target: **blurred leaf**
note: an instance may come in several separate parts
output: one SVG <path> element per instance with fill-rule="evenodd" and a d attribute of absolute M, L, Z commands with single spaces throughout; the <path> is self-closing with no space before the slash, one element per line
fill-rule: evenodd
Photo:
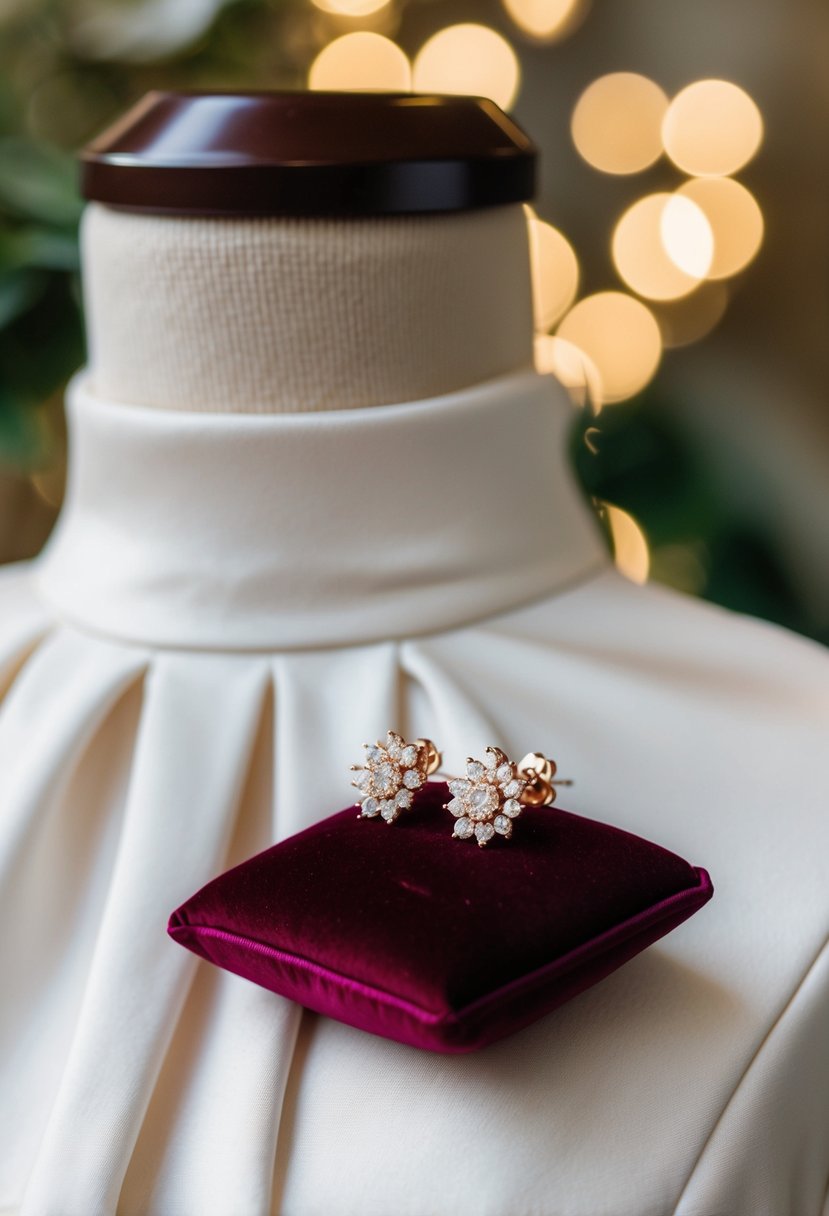
<path fill-rule="evenodd" d="M 0 206 L 13 215 L 62 228 L 74 228 L 79 221 L 82 205 L 77 188 L 75 162 L 72 156 L 23 138 L 8 136 L 0 139 Z"/>
<path fill-rule="evenodd" d="M 11 230 L 0 230 L 0 272 L 5 268 L 14 269 L 27 267 L 50 270 L 75 272 L 79 270 L 79 252 L 77 236 L 73 233 L 61 230 L 31 227 L 23 227 Z"/>
<path fill-rule="evenodd" d="M 19 269 L 0 274 L 0 329 L 2 329 L 28 310 L 43 293 L 47 285 L 47 277 L 41 273 L 24 269 Z"/>

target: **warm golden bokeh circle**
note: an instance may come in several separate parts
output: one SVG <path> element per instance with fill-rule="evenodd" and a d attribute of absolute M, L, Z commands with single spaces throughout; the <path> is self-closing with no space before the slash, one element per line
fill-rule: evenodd
<path fill-rule="evenodd" d="M 611 532 L 616 566 L 627 578 L 638 584 L 645 584 L 648 580 L 650 569 L 650 556 L 646 538 L 640 526 L 629 513 L 618 507 L 610 504 L 605 504 L 604 509 Z"/>
<path fill-rule="evenodd" d="M 745 268 L 758 252 L 763 240 L 764 224 L 762 212 L 754 197 L 746 187 L 730 178 L 694 178 L 682 185 L 676 195 L 691 200 L 703 211 L 712 229 L 714 241 L 713 258 L 707 277 L 716 280 L 730 277 Z"/>
<path fill-rule="evenodd" d="M 342 16 L 357 18 L 369 16 L 388 6 L 391 0 L 312 0 L 313 4 L 322 11 Z"/>
<path fill-rule="evenodd" d="M 603 404 L 625 400 L 641 390 L 650 382 L 659 365 L 662 348 L 659 326 L 650 310 L 640 301 L 622 292 L 606 291 L 586 297 L 574 305 L 559 326 L 557 334 L 583 351 L 596 367 L 601 384 Z"/>
<path fill-rule="evenodd" d="M 520 30 L 532 38 L 543 41 L 550 41 L 562 37 L 572 29 L 584 6 L 583 0 L 502 0 L 504 8 Z"/>
<path fill-rule="evenodd" d="M 668 192 L 660 192 L 639 199 L 622 215 L 613 233 L 611 245 L 613 260 L 620 277 L 637 293 L 649 299 L 660 300 L 676 299 L 693 291 L 707 273 L 713 256 L 713 234 L 704 213 L 693 201 Z"/>
<path fill-rule="evenodd" d="M 311 65 L 308 78 L 309 89 L 318 90 L 355 90 L 408 91 L 411 87 L 411 68 L 407 56 L 392 40 L 374 32 L 354 31 L 335 39 L 322 50 Z"/>
<path fill-rule="evenodd" d="M 700 80 L 689 85 L 674 97 L 667 110 L 662 126 L 662 136 L 666 152 L 676 165 L 686 173 L 697 176 L 723 176 L 735 173 L 753 157 L 762 141 L 763 123 L 759 109 L 750 96 L 736 84 L 722 80 Z"/>
<path fill-rule="evenodd" d="M 510 108 L 517 94 L 520 81 L 520 67 L 514 51 L 508 41 L 494 29 L 474 23 L 465 23 L 447 27 L 439 31 L 425 43 L 414 59 L 413 70 L 413 87 L 417 92 L 432 93 L 468 94 L 490 98 L 505 110 Z"/>
<path fill-rule="evenodd" d="M 617 72 L 596 79 L 581 95 L 572 114 L 571 131 L 576 148 L 584 159 L 595 168 L 611 174 L 629 174 L 642 171 L 655 162 L 662 153 L 662 125 L 669 99 L 656 83 L 644 76 L 628 72 Z"/>
<path fill-rule="evenodd" d="M 529 233 L 535 329 L 540 332 L 546 332 L 561 318 L 573 302 L 577 292 L 579 280 L 579 268 L 575 252 L 569 242 L 554 226 L 531 215 L 529 219 Z"/>

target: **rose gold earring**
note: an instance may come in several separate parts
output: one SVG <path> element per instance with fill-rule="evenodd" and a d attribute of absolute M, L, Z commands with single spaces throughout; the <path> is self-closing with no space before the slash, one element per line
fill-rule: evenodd
<path fill-rule="evenodd" d="M 481 848 L 497 834 L 508 840 L 513 832 L 513 822 L 527 806 L 551 806 L 556 798 L 556 785 L 572 785 L 572 781 L 556 779 L 557 765 L 540 752 L 528 753 L 517 765 L 499 748 L 487 747 L 483 762 L 469 757 L 466 766 L 466 777 L 450 779 L 448 785 L 453 797 L 445 806 L 455 818 L 453 837 L 457 839 L 475 839 Z"/>
<path fill-rule="evenodd" d="M 353 765 L 354 778 L 352 784 L 360 791 L 361 797 L 356 804 L 361 809 L 358 818 L 381 818 L 391 825 L 402 812 L 412 807 L 415 793 L 440 766 L 442 761 L 441 754 L 431 740 L 420 738 L 409 744 L 397 733 L 389 730 L 385 742 L 363 745 L 366 755 L 362 765 Z"/>

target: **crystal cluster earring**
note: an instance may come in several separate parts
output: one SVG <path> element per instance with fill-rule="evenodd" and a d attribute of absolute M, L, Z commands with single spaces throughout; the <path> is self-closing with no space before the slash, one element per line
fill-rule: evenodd
<path fill-rule="evenodd" d="M 526 806 L 551 806 L 556 798 L 555 785 L 571 785 L 571 781 L 555 780 L 556 764 L 540 752 L 528 753 L 517 765 L 499 748 L 487 747 L 483 761 L 468 758 L 465 777 L 451 779 L 448 784 L 452 799 L 444 806 L 455 818 L 453 837 L 457 839 L 474 839 L 482 848 L 497 834 L 508 840 L 513 833 L 513 823 Z"/>
<path fill-rule="evenodd" d="M 431 740 L 420 738 L 409 744 L 398 733 L 389 730 L 385 742 L 364 745 L 365 757 L 363 765 L 352 765 L 353 778 L 352 783 L 360 792 L 361 796 L 356 805 L 360 808 L 360 818 L 381 818 L 391 825 L 404 811 L 412 807 L 415 793 L 424 785 L 428 777 L 438 770 L 442 761 L 441 754 Z"/>

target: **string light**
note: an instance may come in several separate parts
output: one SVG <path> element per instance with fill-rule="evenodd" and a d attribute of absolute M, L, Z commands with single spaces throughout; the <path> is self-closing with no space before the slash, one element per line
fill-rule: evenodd
<path fill-rule="evenodd" d="M 551 41 L 561 38 L 571 31 L 581 13 L 583 6 L 580 0 L 502 0 L 505 10 L 523 33 L 539 41 Z"/>
<path fill-rule="evenodd" d="M 669 193 L 655 193 L 637 201 L 623 214 L 614 231 L 611 244 L 613 260 L 622 279 L 637 293 L 649 299 L 660 300 L 674 299 L 687 294 L 697 286 L 710 268 L 713 255 L 713 234 L 704 213 L 692 200 Z"/>
<path fill-rule="evenodd" d="M 662 124 L 668 105 L 668 97 L 655 82 L 639 74 L 620 72 L 603 76 L 593 82 L 581 95 L 574 109 L 571 121 L 572 138 L 579 153 L 591 166 L 610 174 L 629 174 L 643 171 L 662 155 Z"/>
<path fill-rule="evenodd" d="M 763 138 L 763 123 L 759 109 L 749 95 L 734 83 L 722 80 L 699 80 L 679 92 L 669 105 L 662 124 L 662 134 L 665 150 L 674 163 L 686 173 L 697 176 L 723 176 L 735 173 L 754 156 Z"/>
<path fill-rule="evenodd" d="M 675 197 L 689 199 L 703 211 L 713 232 L 714 244 L 712 262 L 707 274 L 708 278 L 717 280 L 732 276 L 746 267 L 755 256 L 762 243 L 764 228 L 762 212 L 754 197 L 744 186 L 730 178 L 694 178 L 679 188 Z"/>
<path fill-rule="evenodd" d="M 551 225 L 530 214 L 529 219 L 529 233 L 535 327 L 537 331 L 546 332 L 561 318 L 573 302 L 578 288 L 579 276 L 578 262 L 574 250 L 563 234 Z"/>
<path fill-rule="evenodd" d="M 354 31 L 335 39 L 318 54 L 309 71 L 308 84 L 311 90 L 379 90 L 397 92 L 409 91 L 411 84 L 411 68 L 407 56 L 392 40 L 374 32 Z"/>
<path fill-rule="evenodd" d="M 558 336 L 572 343 L 586 354 L 596 367 L 600 379 L 603 404 L 622 401 L 642 390 L 651 380 L 659 365 L 662 347 L 659 327 L 652 313 L 643 303 L 622 292 L 606 291 L 588 296 L 575 304 L 558 327 Z"/>
<path fill-rule="evenodd" d="M 444 28 L 431 37 L 423 46 L 415 58 L 413 68 L 414 89 L 418 92 L 471 94 L 490 98 L 503 109 L 509 109 L 517 95 L 520 79 L 520 67 L 515 53 L 507 40 L 490 27 L 472 23 L 465 23 Z"/>

